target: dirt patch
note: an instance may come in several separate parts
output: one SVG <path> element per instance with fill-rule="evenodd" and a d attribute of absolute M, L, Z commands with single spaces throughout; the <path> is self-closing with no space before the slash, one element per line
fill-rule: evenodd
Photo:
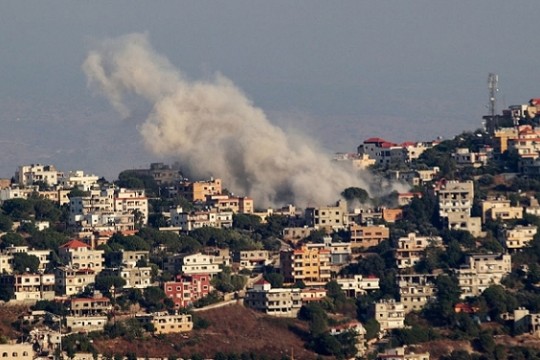
<path fill-rule="evenodd" d="M 17 306 L 9 305 L 11 306 L 4 305 L 0 305 L 0 336 L 3 336 L 9 339 L 14 339 L 18 338 L 22 334 L 14 328 L 13 328 L 12 324 L 17 320 L 19 316 L 26 314 L 29 308 L 28 306 L 16 305 Z"/>
<path fill-rule="evenodd" d="M 430 359 L 438 359 L 443 356 L 447 355 L 456 350 L 463 350 L 472 353 L 473 349 L 469 341 L 464 341 L 440 340 L 436 340 L 425 343 L 414 345 L 416 352 L 430 352 Z"/>
<path fill-rule="evenodd" d="M 210 325 L 205 329 L 196 330 L 186 335 L 175 334 L 162 337 L 156 337 L 130 342 L 118 339 L 106 340 L 96 340 L 95 345 L 102 354 L 110 354 L 134 352 L 139 356 L 162 357 L 174 355 L 180 357 L 188 357 L 193 354 L 199 354 L 205 357 L 213 357 L 217 352 L 230 353 L 253 353 L 259 355 L 264 354 L 270 359 L 280 359 L 284 356 L 288 357 L 294 352 L 294 359 L 314 359 L 318 355 L 305 348 L 304 336 L 307 329 L 305 324 L 295 319 L 282 319 L 270 317 L 246 308 L 240 305 L 231 305 L 225 307 L 199 312 L 198 316 L 208 321 Z"/>

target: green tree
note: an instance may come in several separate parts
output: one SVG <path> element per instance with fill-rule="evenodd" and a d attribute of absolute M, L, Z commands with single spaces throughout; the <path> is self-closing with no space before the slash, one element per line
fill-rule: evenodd
<path fill-rule="evenodd" d="M 0 213 L 0 232 L 6 232 L 11 231 L 13 226 L 13 222 L 10 217 Z"/>
<path fill-rule="evenodd" d="M 369 201 L 369 195 L 367 191 L 361 188 L 355 187 L 349 187 L 344 190 L 341 194 L 342 197 L 348 202 L 357 201 L 360 203 L 365 203 Z"/>
<path fill-rule="evenodd" d="M 14 272 L 19 273 L 26 273 L 24 272 L 36 273 L 39 267 L 40 262 L 38 258 L 33 255 L 29 255 L 26 253 L 14 253 L 13 256 L 13 264 L 12 262 Z"/>

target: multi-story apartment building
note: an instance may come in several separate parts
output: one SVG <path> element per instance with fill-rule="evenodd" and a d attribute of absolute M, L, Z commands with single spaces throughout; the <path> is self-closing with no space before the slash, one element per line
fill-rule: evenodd
<path fill-rule="evenodd" d="M 137 314 L 135 318 L 144 323 L 151 323 L 154 327 L 155 331 L 153 332 L 157 335 L 185 332 L 189 332 L 193 329 L 193 325 L 192 316 L 189 314 L 170 314 L 166 312 L 160 312 L 162 313 L 146 314 Z"/>
<path fill-rule="evenodd" d="M 203 274 L 209 275 L 211 277 L 222 271 L 220 267 L 221 262 L 216 257 L 212 255 L 208 255 L 200 253 L 189 255 L 182 255 L 177 258 L 179 267 L 181 273 L 186 275 Z"/>
<path fill-rule="evenodd" d="M 216 209 L 211 209 L 203 211 L 186 211 L 180 207 L 170 209 L 170 216 L 171 226 L 180 228 L 184 232 L 189 232 L 204 227 L 227 228 L 232 227 L 233 212 L 229 210 L 224 209 L 220 211 Z"/>
<path fill-rule="evenodd" d="M 375 318 L 380 325 L 381 331 L 389 331 L 389 330 L 402 328 L 406 325 L 404 324 L 405 316 L 405 312 L 403 304 L 396 301 L 392 299 L 388 300 L 382 299 L 374 304 L 374 308 Z"/>
<path fill-rule="evenodd" d="M 370 291 L 379 290 L 379 281 L 380 279 L 374 276 L 369 276 L 365 277 L 361 275 L 355 275 L 351 277 L 338 277 L 336 280 L 339 285 L 340 285 L 342 290 L 347 296 L 355 298 L 359 296 L 363 295 Z"/>
<path fill-rule="evenodd" d="M 11 274 L 13 271 L 13 255 L 5 253 L 0 253 L 0 274 Z"/>
<path fill-rule="evenodd" d="M 104 250 L 92 250 L 89 245 L 77 239 L 73 239 L 59 247 L 59 255 L 62 261 L 74 269 L 90 269 L 98 273 L 102 271 L 104 266 Z"/>
<path fill-rule="evenodd" d="M 435 247 L 443 247 L 442 238 L 437 236 L 419 236 L 414 233 L 409 233 L 407 237 L 399 238 L 397 247 L 395 251 L 396 264 L 399 269 L 403 269 L 411 267 L 417 264 L 423 258 L 425 249 L 430 246 Z"/>
<path fill-rule="evenodd" d="M 21 186 L 27 186 L 35 184 L 37 182 L 41 182 L 45 183 L 50 186 L 57 185 L 58 183 L 59 171 L 52 165 L 30 164 L 32 165 L 25 165 L 19 166 L 15 174 L 15 178 L 17 183 Z"/>
<path fill-rule="evenodd" d="M 458 182 L 460 181 L 447 181 L 442 183 L 438 191 L 439 207 L 439 214 L 441 218 L 448 218 L 449 213 L 465 213 L 469 215 L 472 207 L 474 196 L 474 187 L 472 181 Z"/>
<path fill-rule="evenodd" d="M 400 298 L 400 304 L 402 302 L 405 313 L 408 313 L 412 311 L 419 311 L 430 301 L 436 298 L 436 291 L 434 283 L 436 276 L 431 274 L 411 274 L 409 275 L 399 275 L 397 280 L 399 288 Z"/>
<path fill-rule="evenodd" d="M 128 265 L 113 270 L 114 274 L 124 279 L 127 283 L 122 287 L 126 288 L 130 288 L 143 289 L 149 287 L 153 285 L 152 280 L 152 268 L 148 266 L 140 267 Z"/>
<path fill-rule="evenodd" d="M 486 165 L 489 158 L 489 153 L 487 152 L 492 150 L 491 148 L 487 149 L 484 149 L 484 151 L 475 152 L 471 152 L 469 148 L 458 148 L 453 154 L 452 152 L 452 157 L 455 161 L 458 166 L 471 166 L 477 168 Z"/>
<path fill-rule="evenodd" d="M 324 244 L 307 244 L 298 249 L 280 252 L 280 258 L 281 270 L 286 282 L 303 281 L 307 286 L 316 285 L 324 285 L 330 280 L 331 274 L 331 254 L 330 250 L 324 248 Z"/>
<path fill-rule="evenodd" d="M 293 288 L 272 288 L 270 283 L 262 279 L 255 283 L 252 289 L 250 289 L 246 292 L 245 305 L 250 308 L 260 311 L 272 316 L 285 317 L 296 317 L 302 305 L 301 289 Z"/>
<path fill-rule="evenodd" d="M 163 287 L 165 293 L 174 303 L 176 307 L 182 308 L 190 306 L 196 301 L 205 297 L 212 291 L 212 287 L 210 284 L 210 276 L 206 274 L 193 274 L 188 276 L 178 276 L 176 281 L 165 282 Z"/>
<path fill-rule="evenodd" d="M 183 181 L 179 184 L 178 191 L 179 195 L 192 202 L 202 202 L 206 201 L 207 196 L 222 194 L 222 183 L 221 179 L 211 179 L 207 181 L 199 181 L 193 182 L 187 181 Z"/>
<path fill-rule="evenodd" d="M 283 233 L 283 240 L 295 243 L 310 236 L 311 233 L 317 229 L 314 227 L 303 226 L 305 227 L 288 227 L 284 228 Z"/>
<path fill-rule="evenodd" d="M 79 294 L 83 292 L 87 286 L 95 283 L 96 274 L 94 270 L 87 268 L 76 269 L 64 266 L 55 268 L 55 289 L 57 294 L 70 296 Z"/>
<path fill-rule="evenodd" d="M 356 338 L 356 342 L 355 346 L 357 350 L 356 356 L 360 357 L 364 356 L 367 349 L 366 345 L 366 341 L 365 337 L 367 333 L 366 330 L 360 322 L 356 321 L 351 321 L 346 323 L 330 327 L 329 333 L 333 336 L 341 334 L 345 332 L 353 332 Z"/>
<path fill-rule="evenodd" d="M 482 219 L 484 224 L 488 220 L 503 220 L 522 219 L 523 215 L 523 208 L 520 206 L 511 206 L 511 201 L 504 198 L 489 198 L 483 201 L 482 202 Z"/>
<path fill-rule="evenodd" d="M 471 296 L 477 296 L 490 286 L 500 284 L 503 277 L 511 272 L 511 256 L 507 254 L 478 254 L 468 256 L 466 260 L 466 265 L 455 271 L 461 291 L 461 298 L 464 299 Z"/>
<path fill-rule="evenodd" d="M 71 171 L 65 174 L 58 179 L 60 185 L 65 189 L 69 189 L 76 188 L 85 191 L 89 191 L 92 187 L 96 186 L 99 178 L 95 175 L 91 174 L 84 174 L 84 171 L 80 170 L 75 171 Z"/>
<path fill-rule="evenodd" d="M 109 320 L 107 316 L 113 308 L 109 299 L 103 296 L 99 293 L 95 293 L 93 297 L 89 298 L 73 298 L 68 301 L 69 314 L 66 318 L 66 325 L 69 331 L 75 332 L 80 331 L 88 332 L 91 331 L 102 331 Z"/>
<path fill-rule="evenodd" d="M 227 211 L 235 213 L 250 214 L 254 214 L 254 202 L 252 198 L 248 197 L 238 197 L 227 195 L 215 194 L 217 195 L 210 195 L 206 197 L 206 204 L 211 207 L 216 208 L 219 212 L 223 212 Z"/>
<path fill-rule="evenodd" d="M 332 229 L 337 230 L 346 228 L 348 224 L 348 218 L 346 202 L 341 200 L 334 206 L 319 207 L 315 208 L 310 207 L 305 209 L 305 218 L 306 224 L 310 227 L 314 227 L 324 229 Z"/>
<path fill-rule="evenodd" d="M 24 274 L 7 275 L 0 277 L 0 283 L 5 286 L 10 286 L 13 290 L 13 297 L 9 302 L 34 303 L 41 300 L 52 300 L 55 294 L 54 290 L 55 282 L 55 274 L 34 274 L 26 273 Z"/>
<path fill-rule="evenodd" d="M 538 231 L 537 226 L 533 225 L 524 226 L 522 225 L 518 225 L 513 228 L 504 230 L 504 244 L 506 248 L 510 251 L 514 251 L 522 249 L 528 246 L 528 245 L 534 238 Z"/>
<path fill-rule="evenodd" d="M 36 359 L 36 352 L 34 351 L 33 344 L 29 343 L 16 343 L 15 341 L 4 344 L 0 344 L 0 356 L 5 359 L 16 360 L 31 360 Z"/>
<path fill-rule="evenodd" d="M 389 228 L 383 225 L 367 226 L 361 226 L 354 223 L 349 224 L 349 229 L 351 236 L 350 242 L 353 250 L 358 249 L 367 249 L 371 247 L 379 245 L 383 241 L 389 239 Z"/>
<path fill-rule="evenodd" d="M 143 225 L 146 225 L 148 222 L 148 199 L 145 194 L 144 190 L 127 189 L 121 188 L 115 191 L 114 198 L 114 210 L 117 212 L 132 214 L 138 214 L 139 218 L 139 222 Z"/>
<path fill-rule="evenodd" d="M 51 250 L 43 250 L 31 249 L 27 246 L 15 246 L 11 245 L 13 246 L 8 247 L 4 250 L 4 254 L 11 257 L 15 254 L 20 253 L 24 253 L 28 255 L 34 256 L 39 259 L 39 263 L 38 270 L 43 271 L 46 269 L 50 261 Z M 0 262 L 0 268 L 2 265 Z M 1 254 L 0 257 L 1 260 Z M 1 268 L 0 271 L 1 273 Z"/>
<path fill-rule="evenodd" d="M 145 176 L 151 176 L 159 186 L 166 185 L 172 185 L 185 179 L 184 178 L 180 170 L 179 164 L 174 162 L 173 166 L 162 163 L 151 163 L 149 169 L 131 169 L 126 171 L 134 173 Z"/>
<path fill-rule="evenodd" d="M 246 269 L 252 271 L 262 271 L 263 268 L 271 263 L 270 253 L 266 250 L 246 250 L 242 251 L 237 251 L 233 252 L 233 262 L 238 263 L 239 265 L 239 270 Z"/>

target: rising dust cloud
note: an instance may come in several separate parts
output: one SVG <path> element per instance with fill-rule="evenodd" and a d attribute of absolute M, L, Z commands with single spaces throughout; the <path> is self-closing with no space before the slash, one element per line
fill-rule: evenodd
<path fill-rule="evenodd" d="M 87 77 L 89 85 L 103 93 L 112 105 L 124 118 L 129 116 L 131 109 L 126 97 L 140 97 L 151 104 L 152 110 L 139 128 L 146 147 L 153 153 L 161 157 L 169 157 L 180 162 L 183 171 L 197 178 L 206 178 L 212 175 L 223 179 L 225 186 L 239 195 L 247 195 L 254 198 L 256 206 L 266 206 L 293 203 L 299 206 L 310 206 L 330 204 L 339 199 L 341 190 L 351 186 L 367 187 L 363 178 L 367 178 L 367 173 L 359 174 L 350 168 L 344 169 L 316 147 L 311 141 L 288 134 L 270 122 L 262 110 L 258 108 L 228 79 L 218 74 L 210 81 L 189 81 L 164 57 L 156 53 L 151 47 L 145 34 L 131 34 L 118 38 L 104 41 L 89 53 L 82 67 Z"/>

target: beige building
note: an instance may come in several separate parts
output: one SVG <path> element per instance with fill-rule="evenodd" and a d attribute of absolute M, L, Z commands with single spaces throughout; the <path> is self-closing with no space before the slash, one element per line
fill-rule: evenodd
<path fill-rule="evenodd" d="M 132 214 L 139 214 L 141 224 L 145 226 L 148 222 L 148 199 L 145 194 L 145 190 L 140 190 L 120 188 L 115 191 L 114 202 L 114 210 L 117 212 Z"/>
<path fill-rule="evenodd" d="M 465 266 L 456 270 L 457 279 L 462 292 L 460 298 L 465 298 L 479 295 L 486 289 L 491 286 L 500 284 L 502 279 L 511 272 L 511 256 L 507 254 L 478 254 L 476 255 L 471 255 L 467 257 Z"/>
<path fill-rule="evenodd" d="M 365 337 L 367 333 L 366 330 L 360 322 L 356 321 L 352 321 L 350 322 L 334 326 L 331 327 L 329 333 L 334 336 L 341 334 L 345 332 L 351 332 L 355 333 L 356 337 L 356 347 L 357 351 L 356 356 L 361 357 L 365 355 L 367 349 L 366 345 L 366 341 Z"/>
<path fill-rule="evenodd" d="M 482 232 L 482 226 L 480 217 L 471 217 L 467 212 L 463 211 L 464 212 L 454 212 L 448 213 L 446 220 L 448 229 L 452 230 L 456 230 L 467 231 L 472 235 L 476 237 L 484 236 L 484 232 Z"/>
<path fill-rule="evenodd" d="M 86 268 L 82 269 L 76 269 L 69 267 L 57 267 L 55 270 L 55 284 L 56 292 L 60 295 L 66 295 L 70 296 L 79 294 L 83 292 L 88 285 L 96 283 L 95 282 L 96 273 L 91 269 Z"/>
<path fill-rule="evenodd" d="M 348 218 L 346 202 L 341 200 L 336 203 L 336 206 L 329 206 L 313 208 L 306 208 L 305 213 L 306 226 L 324 229 L 332 229 L 337 230 L 346 228 L 348 224 Z"/>
<path fill-rule="evenodd" d="M 314 227 L 310 227 L 304 226 L 306 227 L 290 227 L 284 228 L 283 233 L 283 240 L 288 241 L 295 243 L 310 236 L 312 232 L 316 230 L 316 228 Z"/>
<path fill-rule="evenodd" d="M 179 257 L 180 269 L 182 273 L 187 275 L 200 274 L 207 274 L 213 277 L 218 273 L 222 271 L 220 267 L 222 263 L 219 259 L 212 255 L 208 255 L 200 253 L 197 253 L 192 255 L 187 255 Z"/>
<path fill-rule="evenodd" d="M 193 323 L 191 314 L 168 314 L 166 311 L 161 313 L 147 314 L 137 314 L 136 317 L 138 320 L 144 323 L 150 323 L 154 326 L 156 335 L 176 333 L 186 332 L 190 332 L 193 328 Z"/>
<path fill-rule="evenodd" d="M 222 183 L 221 179 L 211 179 L 207 181 L 199 181 L 193 182 L 185 181 L 181 182 L 178 189 L 179 195 L 192 202 L 196 202 L 198 201 L 202 202 L 206 201 L 207 196 L 222 194 Z"/>
<path fill-rule="evenodd" d="M 37 182 L 41 182 L 45 183 L 50 186 L 58 184 L 59 171 L 52 165 L 30 164 L 32 165 L 27 165 L 19 166 L 18 170 L 16 171 L 15 178 L 17 182 L 20 186 L 26 186 L 33 185 Z"/>
<path fill-rule="evenodd" d="M 263 267 L 271 263 L 270 254 L 267 250 L 246 250 L 242 251 L 238 251 L 233 253 L 233 262 L 238 263 L 239 265 L 239 270 L 246 269 L 252 271 L 262 271 Z"/>
<path fill-rule="evenodd" d="M 486 223 L 487 220 L 502 220 L 523 219 L 523 209 L 521 206 L 517 206 L 513 207 L 510 201 L 504 198 L 490 198 L 482 202 L 482 215 L 483 223 Z"/>
<path fill-rule="evenodd" d="M 207 196 L 206 204 L 216 209 L 220 212 L 227 211 L 237 214 L 237 213 L 248 214 L 254 214 L 254 202 L 252 198 L 248 197 L 238 197 L 226 195 L 213 195 L 211 196 Z"/>
<path fill-rule="evenodd" d="M 538 230 L 536 226 L 532 225 L 525 226 L 521 225 L 518 225 L 511 229 L 505 229 L 504 234 L 504 242 L 505 246 L 509 251 L 513 251 L 522 249 L 528 246 L 528 244 L 532 241 Z"/>
<path fill-rule="evenodd" d="M 417 353 L 413 352 L 411 348 L 405 346 L 396 348 L 388 349 L 384 352 L 377 355 L 377 360 L 430 360 L 430 352 L 421 353 Z"/>
<path fill-rule="evenodd" d="M 349 224 L 349 230 L 351 235 L 351 239 L 350 241 L 352 249 L 367 249 L 370 247 L 379 245 L 383 241 L 389 239 L 389 228 L 383 225 L 369 226 L 361 226 L 354 223 Z"/>
<path fill-rule="evenodd" d="M 296 250 L 282 251 L 280 254 L 280 260 L 281 270 L 286 282 L 290 282 L 303 281 L 306 285 L 311 286 L 324 285 L 331 279 L 331 254 L 330 250 L 324 248 L 324 244 L 307 244 Z"/>
<path fill-rule="evenodd" d="M 0 274 L 11 274 L 13 271 L 13 267 L 12 263 L 13 259 L 13 255 L 4 253 L 0 253 Z"/>
<path fill-rule="evenodd" d="M 143 289 L 152 286 L 152 268 L 148 266 L 144 267 L 126 266 L 121 267 L 123 268 L 118 269 L 115 273 L 126 281 L 126 284 L 122 287 L 126 288 L 130 288 Z"/>
<path fill-rule="evenodd" d="M 388 300 L 383 299 L 374 304 L 374 308 L 375 318 L 380 325 L 381 331 L 388 331 L 394 329 L 398 329 L 406 327 L 404 323 L 405 317 L 405 310 L 403 304 L 396 301 L 392 299 Z"/>
<path fill-rule="evenodd" d="M 272 288 L 269 282 L 268 282 L 263 279 L 255 283 L 252 289 L 250 289 L 246 292 L 245 305 L 250 308 L 260 311 L 272 316 L 283 317 L 296 317 L 302 305 L 302 300 L 301 289 L 293 288 Z"/>
<path fill-rule="evenodd" d="M 365 277 L 362 275 L 354 275 L 351 277 L 339 277 L 335 280 L 341 287 L 342 291 L 344 291 L 347 296 L 356 298 L 357 297 L 365 294 L 370 291 L 379 290 L 379 278 L 373 276 L 369 276 Z"/>
<path fill-rule="evenodd" d="M 399 238 L 395 256 L 398 269 L 403 269 L 412 267 L 418 263 L 423 258 L 425 250 L 429 246 L 442 248 L 443 246 L 442 238 L 437 236 L 419 236 L 414 233 L 409 233 L 407 237 Z"/>
<path fill-rule="evenodd" d="M 35 353 L 33 349 L 33 345 L 29 343 L 16 343 L 12 343 L 0 344 L 0 358 L 4 359 L 15 360 L 31 360 L 35 358 Z"/>
<path fill-rule="evenodd" d="M 458 182 L 460 181 L 447 181 L 441 185 L 438 191 L 439 207 L 439 214 L 441 218 L 448 218 L 448 215 L 455 212 L 460 213 L 465 213 L 469 215 L 473 204 L 474 194 L 474 186 L 472 181 Z"/>
<path fill-rule="evenodd" d="M 15 246 L 11 245 L 13 246 L 7 247 L 4 251 L 8 256 L 12 256 L 17 253 L 25 253 L 29 255 L 35 256 L 39 260 L 39 264 L 38 269 L 44 271 L 49 263 L 51 252 L 50 250 L 41 250 L 31 249 L 27 246 Z M 0 254 L 0 260 L 2 257 Z M 0 262 L 0 268 L 2 265 Z"/>
<path fill-rule="evenodd" d="M 10 302 L 17 302 L 30 304 L 42 300 L 52 300 L 55 294 L 54 291 L 55 278 L 54 274 L 34 274 L 26 273 L 24 274 L 20 274 L 3 276 L 0 280 L 1 283 L 12 287 L 14 294 Z"/>
<path fill-rule="evenodd" d="M 412 311 L 420 311 L 430 301 L 436 298 L 436 290 L 434 285 L 435 275 L 427 274 L 413 274 L 409 275 L 398 275 L 398 282 L 400 297 L 400 301 L 403 305 L 405 313 L 408 313 Z"/>
<path fill-rule="evenodd" d="M 59 255 L 61 259 L 73 269 L 90 269 L 97 273 L 101 272 L 103 270 L 104 262 L 104 250 L 92 250 L 89 245 L 77 239 L 73 239 L 59 247 Z"/>

